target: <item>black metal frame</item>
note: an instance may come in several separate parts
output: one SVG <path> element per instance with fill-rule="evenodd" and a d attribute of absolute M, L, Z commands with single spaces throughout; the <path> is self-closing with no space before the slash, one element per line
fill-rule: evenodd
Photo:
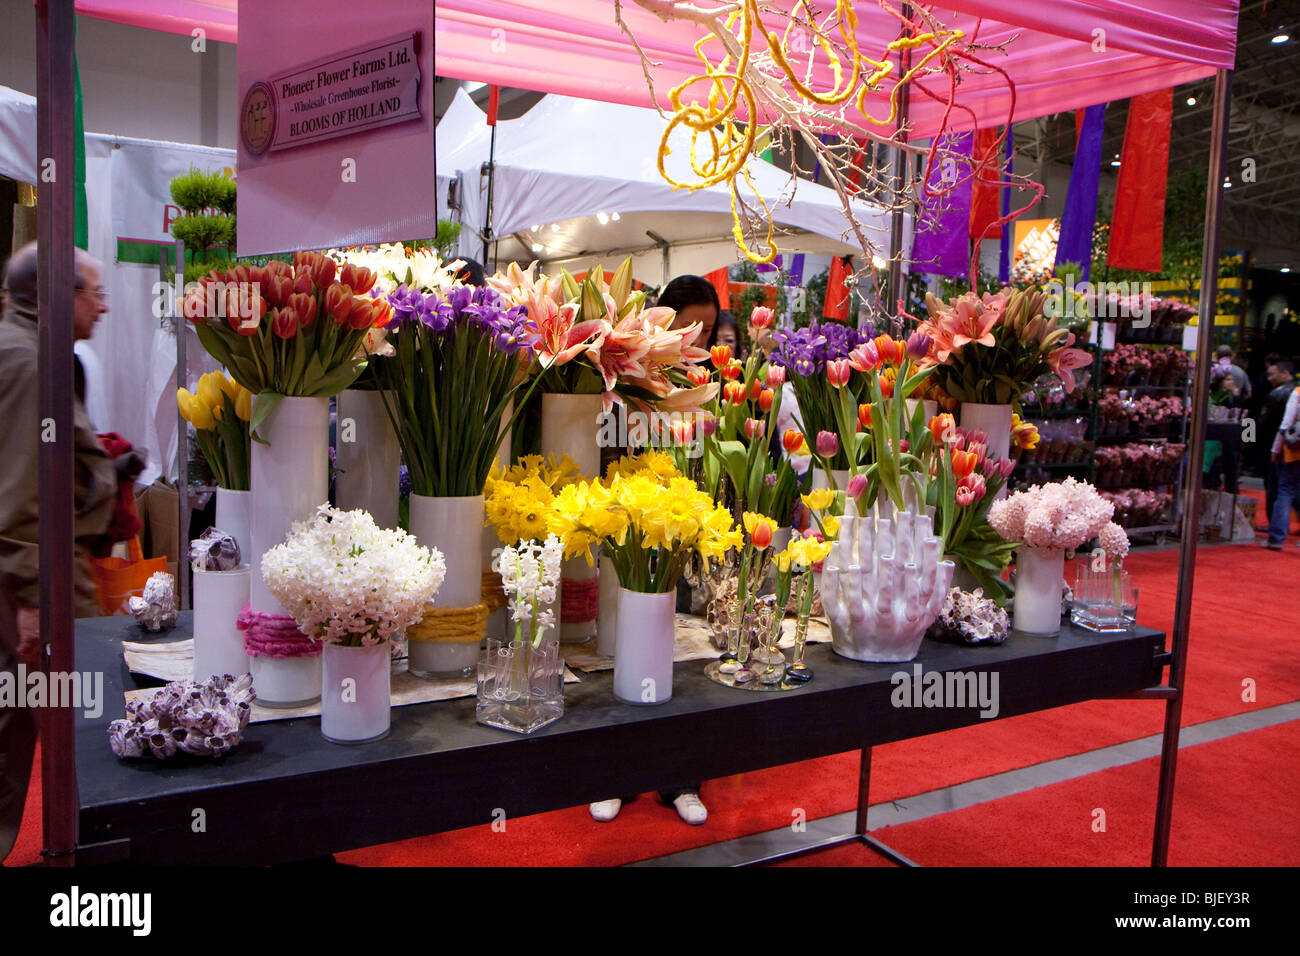
<path fill-rule="evenodd" d="M 39 452 L 40 497 L 41 621 L 44 666 L 49 670 L 74 671 L 73 583 L 73 411 L 72 316 L 74 272 L 73 134 L 75 21 L 73 0 L 36 0 L 39 202 L 38 208 L 40 324 L 40 415 L 53 422 L 57 440 L 42 443 Z M 1163 867 L 1167 862 L 1188 641 L 1200 499 L 1199 482 L 1187 481 L 1184 490 L 1183 528 L 1169 686 L 1138 694 L 1167 700 L 1151 864 Z M 1196 378 L 1188 468 L 1197 475 L 1202 461 L 1210 350 L 1217 283 L 1218 233 L 1222 204 L 1221 186 L 1230 95 L 1229 70 L 1216 71 L 1214 110 L 1205 224 Z M 45 709 L 42 718 L 45 856 L 52 865 L 71 865 L 77 852 L 79 812 L 73 711 L 65 709 Z M 894 854 L 865 832 L 871 748 L 863 748 L 857 826 L 852 836 L 894 859 Z M 901 241 L 901 210 L 890 233 Z M 46 175 L 45 160 L 54 160 L 53 176 Z"/>

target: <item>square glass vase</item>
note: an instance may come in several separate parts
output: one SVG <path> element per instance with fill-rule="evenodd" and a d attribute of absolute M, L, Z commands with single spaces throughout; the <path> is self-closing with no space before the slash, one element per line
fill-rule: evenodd
<path fill-rule="evenodd" d="M 476 719 L 478 723 L 521 734 L 529 734 L 561 718 L 564 712 L 564 662 L 557 639 L 544 640 L 536 646 L 529 642 L 504 642 L 489 638 L 477 666 L 477 690 Z"/>

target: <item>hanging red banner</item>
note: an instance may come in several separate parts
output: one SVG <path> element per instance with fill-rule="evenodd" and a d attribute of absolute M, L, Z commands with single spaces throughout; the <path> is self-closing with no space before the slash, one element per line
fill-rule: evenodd
<path fill-rule="evenodd" d="M 1111 226 L 1107 262 L 1109 267 L 1158 272 L 1162 269 L 1163 232 L 1173 97 L 1171 88 L 1131 98 L 1130 102 Z"/>
<path fill-rule="evenodd" d="M 724 267 L 706 274 L 704 278 L 715 288 L 719 299 L 719 309 L 724 310 L 730 310 L 729 273 L 728 268 Z"/>
<path fill-rule="evenodd" d="M 850 295 L 846 279 L 852 272 L 852 256 L 835 256 L 831 259 L 822 316 L 829 319 L 846 320 L 848 316 Z"/>
<path fill-rule="evenodd" d="M 978 169 L 973 185 L 969 223 L 969 236 L 975 239 L 1001 238 L 1001 227 L 993 227 L 1000 217 L 998 210 L 999 190 L 996 184 L 1001 179 L 999 167 L 1000 151 L 996 146 L 998 135 L 997 128 L 977 130 L 972 153 L 972 162 Z"/>

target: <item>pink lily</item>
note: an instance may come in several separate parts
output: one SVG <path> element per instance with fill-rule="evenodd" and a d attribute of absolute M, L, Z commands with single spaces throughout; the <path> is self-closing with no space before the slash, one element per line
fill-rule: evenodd
<path fill-rule="evenodd" d="M 1090 353 L 1082 349 L 1070 348 L 1076 338 L 1071 332 L 1067 337 L 1065 345 L 1049 353 L 1047 360 L 1051 370 L 1063 381 L 1067 393 L 1072 392 L 1075 387 L 1074 369 L 1087 367 L 1092 364 L 1093 358 Z"/>
<path fill-rule="evenodd" d="M 565 364 L 583 351 L 600 345 L 606 333 L 607 325 L 598 319 L 574 324 L 579 307 L 575 302 L 559 306 L 549 297 L 532 292 L 528 298 L 529 329 L 539 337 L 534 347 L 542 369 Z"/>
<path fill-rule="evenodd" d="M 972 293 L 967 293 L 954 300 L 954 311 L 940 320 L 940 324 L 944 330 L 950 334 L 954 349 L 959 349 L 972 342 L 991 347 L 996 344 L 992 330 L 1001 314 L 1001 309 L 985 308 L 985 304 Z"/>

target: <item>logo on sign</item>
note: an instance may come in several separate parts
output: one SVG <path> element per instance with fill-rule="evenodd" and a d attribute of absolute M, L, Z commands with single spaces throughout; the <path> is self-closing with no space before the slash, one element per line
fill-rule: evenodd
<path fill-rule="evenodd" d="M 246 150 L 253 155 L 261 155 L 268 149 L 274 136 L 276 119 L 274 95 L 268 84 L 258 81 L 251 86 L 245 96 L 241 109 L 240 132 Z"/>

